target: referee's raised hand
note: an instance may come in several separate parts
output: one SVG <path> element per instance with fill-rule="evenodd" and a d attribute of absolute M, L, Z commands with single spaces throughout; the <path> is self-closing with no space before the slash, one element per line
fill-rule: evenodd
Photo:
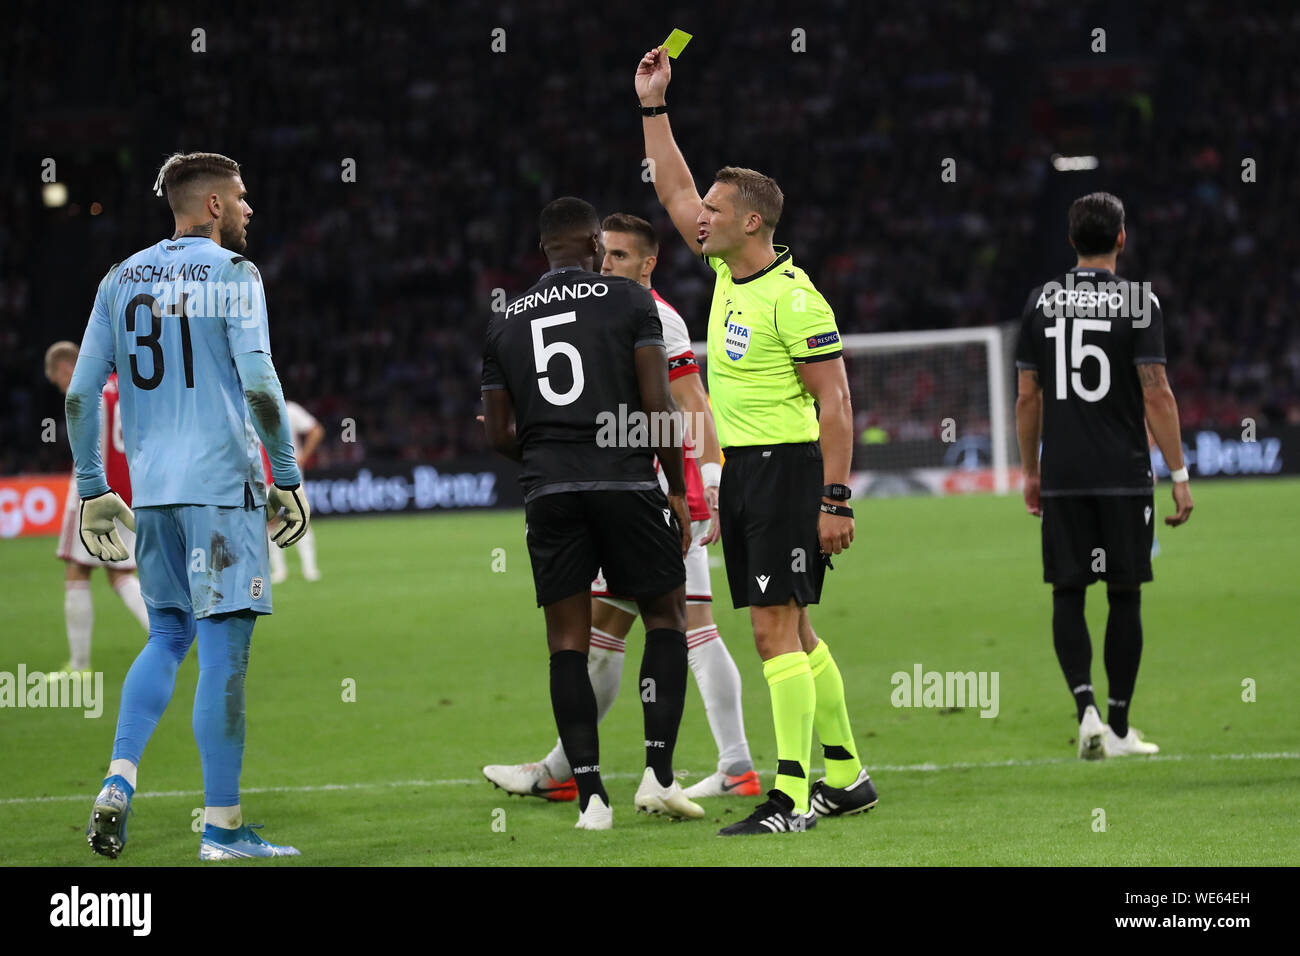
<path fill-rule="evenodd" d="M 642 105 L 649 106 L 663 105 L 667 87 L 671 79 L 670 59 L 666 47 L 659 47 L 646 53 L 639 63 L 635 78 L 635 88 Z"/>
<path fill-rule="evenodd" d="M 821 551 L 825 554 L 837 555 L 849 548 L 854 536 L 854 518 L 843 515 L 836 515 L 821 511 L 819 515 L 818 530 Z"/>

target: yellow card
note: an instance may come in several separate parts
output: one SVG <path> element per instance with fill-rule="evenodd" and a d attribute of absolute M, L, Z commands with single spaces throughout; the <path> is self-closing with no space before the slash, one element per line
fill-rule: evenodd
<path fill-rule="evenodd" d="M 675 28 L 661 46 L 667 47 L 667 51 L 670 58 L 676 58 L 680 56 L 691 39 L 692 35 L 681 30 Z"/>

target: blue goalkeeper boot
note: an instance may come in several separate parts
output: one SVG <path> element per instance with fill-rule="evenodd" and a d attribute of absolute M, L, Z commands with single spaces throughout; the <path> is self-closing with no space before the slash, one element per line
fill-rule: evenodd
<path fill-rule="evenodd" d="M 246 824 L 232 830 L 206 824 L 202 836 L 198 859 L 206 861 L 261 858 L 300 855 L 300 851 L 291 846 L 282 846 L 266 842 L 252 830 L 262 828 L 262 824 Z"/>
<path fill-rule="evenodd" d="M 127 839 L 127 818 L 131 812 L 131 800 L 134 790 L 121 775 L 112 775 L 104 780 L 102 789 L 96 798 L 86 830 L 87 840 L 93 852 L 115 859 L 121 854 Z"/>

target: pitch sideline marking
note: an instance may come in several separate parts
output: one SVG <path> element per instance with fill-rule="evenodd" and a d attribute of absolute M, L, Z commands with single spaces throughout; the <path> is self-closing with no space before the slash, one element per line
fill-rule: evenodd
<path fill-rule="evenodd" d="M 240 794 L 303 793 L 459 785 L 475 785 L 487 782 L 483 777 L 462 779 L 415 780 L 293 786 L 244 787 Z M 1028 767 L 1078 763 L 1077 758 L 1042 758 L 1031 760 L 1011 760 L 984 762 L 960 762 L 945 764 L 926 763 L 905 765 L 873 765 L 869 769 L 878 772 L 937 772 L 962 770 Z M 1300 760 L 1300 752 L 1263 752 L 1257 753 L 1185 755 L 1153 755 L 1127 762 L 1174 762 L 1208 760 Z M 0 805 L 14 805 L 93 800 L 93 795 L 81 793 L 72 795 L 57 795 L 0 799 Z M 203 796 L 203 790 L 176 790 L 137 793 L 138 798 L 173 798 Z M 603 779 L 641 779 L 642 773 L 603 773 Z M 773 775 L 773 770 L 759 770 L 760 774 Z M 822 768 L 812 768 L 813 773 Z"/>

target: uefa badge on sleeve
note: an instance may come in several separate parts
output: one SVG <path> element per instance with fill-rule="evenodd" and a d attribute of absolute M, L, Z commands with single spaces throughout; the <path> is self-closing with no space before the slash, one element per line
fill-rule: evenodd
<path fill-rule="evenodd" d="M 263 578 L 259 576 L 251 579 L 249 590 L 251 600 L 257 600 L 262 596 L 264 584 Z"/>

